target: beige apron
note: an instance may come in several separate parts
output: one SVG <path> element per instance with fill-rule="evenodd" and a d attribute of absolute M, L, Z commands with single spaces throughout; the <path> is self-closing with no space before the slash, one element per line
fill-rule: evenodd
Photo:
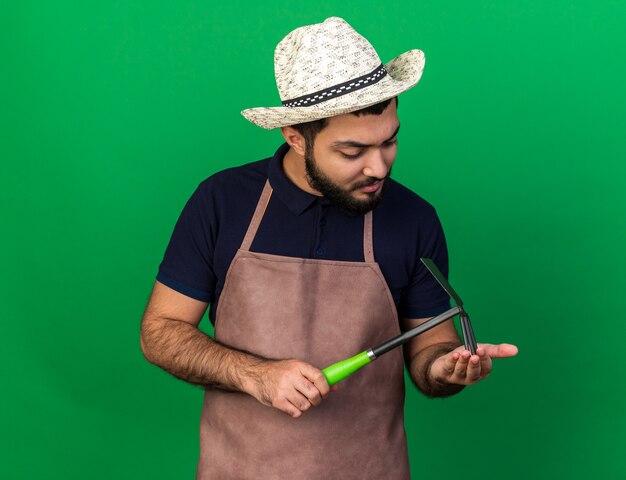
<path fill-rule="evenodd" d="M 265 406 L 247 394 L 206 388 L 200 427 L 200 456 L 197 473 L 197 479 L 313 479 L 317 478 L 358 479 L 406 479 L 410 476 L 403 415 L 404 393 L 403 361 L 400 349 L 395 349 L 338 384 L 339 388 L 318 406 L 312 407 L 297 420 L 276 409 Z M 335 261 L 287 257 L 249 251 L 273 191 L 267 181 L 245 237 L 229 268 L 216 314 L 215 336 L 221 343 L 271 359 L 299 359 L 321 368 L 377 345 L 399 333 L 398 319 L 393 299 L 378 264 L 374 262 L 372 234 L 372 211 L 364 216 L 364 262 Z"/>

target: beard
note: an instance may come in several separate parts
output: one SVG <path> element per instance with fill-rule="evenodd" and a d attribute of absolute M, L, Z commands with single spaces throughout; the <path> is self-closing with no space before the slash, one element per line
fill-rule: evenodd
<path fill-rule="evenodd" d="M 349 189 L 343 189 L 331 180 L 320 170 L 313 156 L 312 151 L 305 147 L 305 164 L 307 181 L 311 187 L 319 192 L 332 203 L 339 208 L 352 214 L 358 215 L 362 215 L 374 209 L 382 200 L 388 182 L 384 182 L 377 192 L 364 192 L 368 198 L 361 200 L 355 198 L 352 193 L 360 188 L 371 185 L 379 181 L 389 178 L 391 172 L 391 168 L 384 179 L 369 177 L 365 180 L 352 185 Z"/>

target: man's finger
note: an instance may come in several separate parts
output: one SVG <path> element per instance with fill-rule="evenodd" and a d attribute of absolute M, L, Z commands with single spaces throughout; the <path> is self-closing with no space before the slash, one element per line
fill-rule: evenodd
<path fill-rule="evenodd" d="M 444 375 L 449 377 L 453 375 L 458 361 L 461 355 L 457 352 L 452 352 L 447 355 L 443 364 Z"/>
<path fill-rule="evenodd" d="M 484 378 L 489 374 L 492 368 L 492 363 L 491 358 L 486 353 L 485 349 L 481 347 L 477 348 L 477 353 L 480 358 L 481 373 L 481 377 Z"/>
<path fill-rule="evenodd" d="M 312 383 L 319 392 L 322 398 L 326 398 L 330 392 L 330 388 L 326 379 L 322 372 L 318 369 L 312 366 L 308 365 L 303 365 L 301 369 L 302 375 Z"/>
<path fill-rule="evenodd" d="M 321 393 L 319 391 L 307 378 L 303 377 L 301 382 L 294 384 L 294 386 L 298 392 L 305 396 L 312 405 L 316 406 L 320 404 L 322 399 Z"/>
<path fill-rule="evenodd" d="M 481 373 L 481 368 L 480 357 L 476 355 L 472 355 L 469 360 L 467 370 L 467 375 L 466 377 L 469 382 L 473 383 L 479 380 Z"/>
<path fill-rule="evenodd" d="M 312 405 L 308 399 L 308 398 L 301 394 L 301 393 L 294 389 L 290 395 L 286 396 L 286 400 L 290 403 L 301 412 L 306 412 Z"/>
<path fill-rule="evenodd" d="M 273 404 L 274 407 L 283 412 L 287 414 L 293 418 L 299 418 L 302 414 L 302 412 L 290 402 L 286 399 L 281 399 Z"/>
<path fill-rule="evenodd" d="M 477 346 L 484 348 L 488 356 L 492 358 L 506 358 L 514 356 L 518 353 L 518 349 L 515 345 L 503 343 L 498 345 L 490 344 L 480 344 Z"/>
<path fill-rule="evenodd" d="M 472 353 L 466 350 L 461 353 L 461 354 L 459 359 L 455 367 L 454 374 L 455 380 L 458 382 L 463 382 L 466 376 L 468 364 L 469 359 Z"/>

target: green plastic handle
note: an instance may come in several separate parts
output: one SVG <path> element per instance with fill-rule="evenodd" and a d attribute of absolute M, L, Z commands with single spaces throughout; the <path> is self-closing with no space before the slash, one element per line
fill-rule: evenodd
<path fill-rule="evenodd" d="M 372 361 L 368 355 L 366 350 L 354 356 L 331 365 L 322 370 L 323 373 L 329 385 L 331 386 L 346 378 L 358 370 Z"/>

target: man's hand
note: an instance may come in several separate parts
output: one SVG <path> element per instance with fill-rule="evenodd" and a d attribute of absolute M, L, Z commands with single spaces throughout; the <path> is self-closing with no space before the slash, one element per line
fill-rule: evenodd
<path fill-rule="evenodd" d="M 487 344 L 478 344 L 477 355 L 472 355 L 463 345 L 446 354 L 439 357 L 431 364 L 428 376 L 429 380 L 437 384 L 444 385 L 471 385 L 487 377 L 492 370 L 492 358 L 505 358 L 515 356 L 518 352 L 518 348 L 514 345 L 504 343 L 499 345 Z"/>
<path fill-rule="evenodd" d="M 266 360 L 254 366 L 246 376 L 251 380 L 246 391 L 257 399 L 260 403 L 280 410 L 295 418 L 299 417 L 312 406 L 318 406 L 328 395 L 331 389 L 321 371 L 307 363 L 296 360 Z"/>

